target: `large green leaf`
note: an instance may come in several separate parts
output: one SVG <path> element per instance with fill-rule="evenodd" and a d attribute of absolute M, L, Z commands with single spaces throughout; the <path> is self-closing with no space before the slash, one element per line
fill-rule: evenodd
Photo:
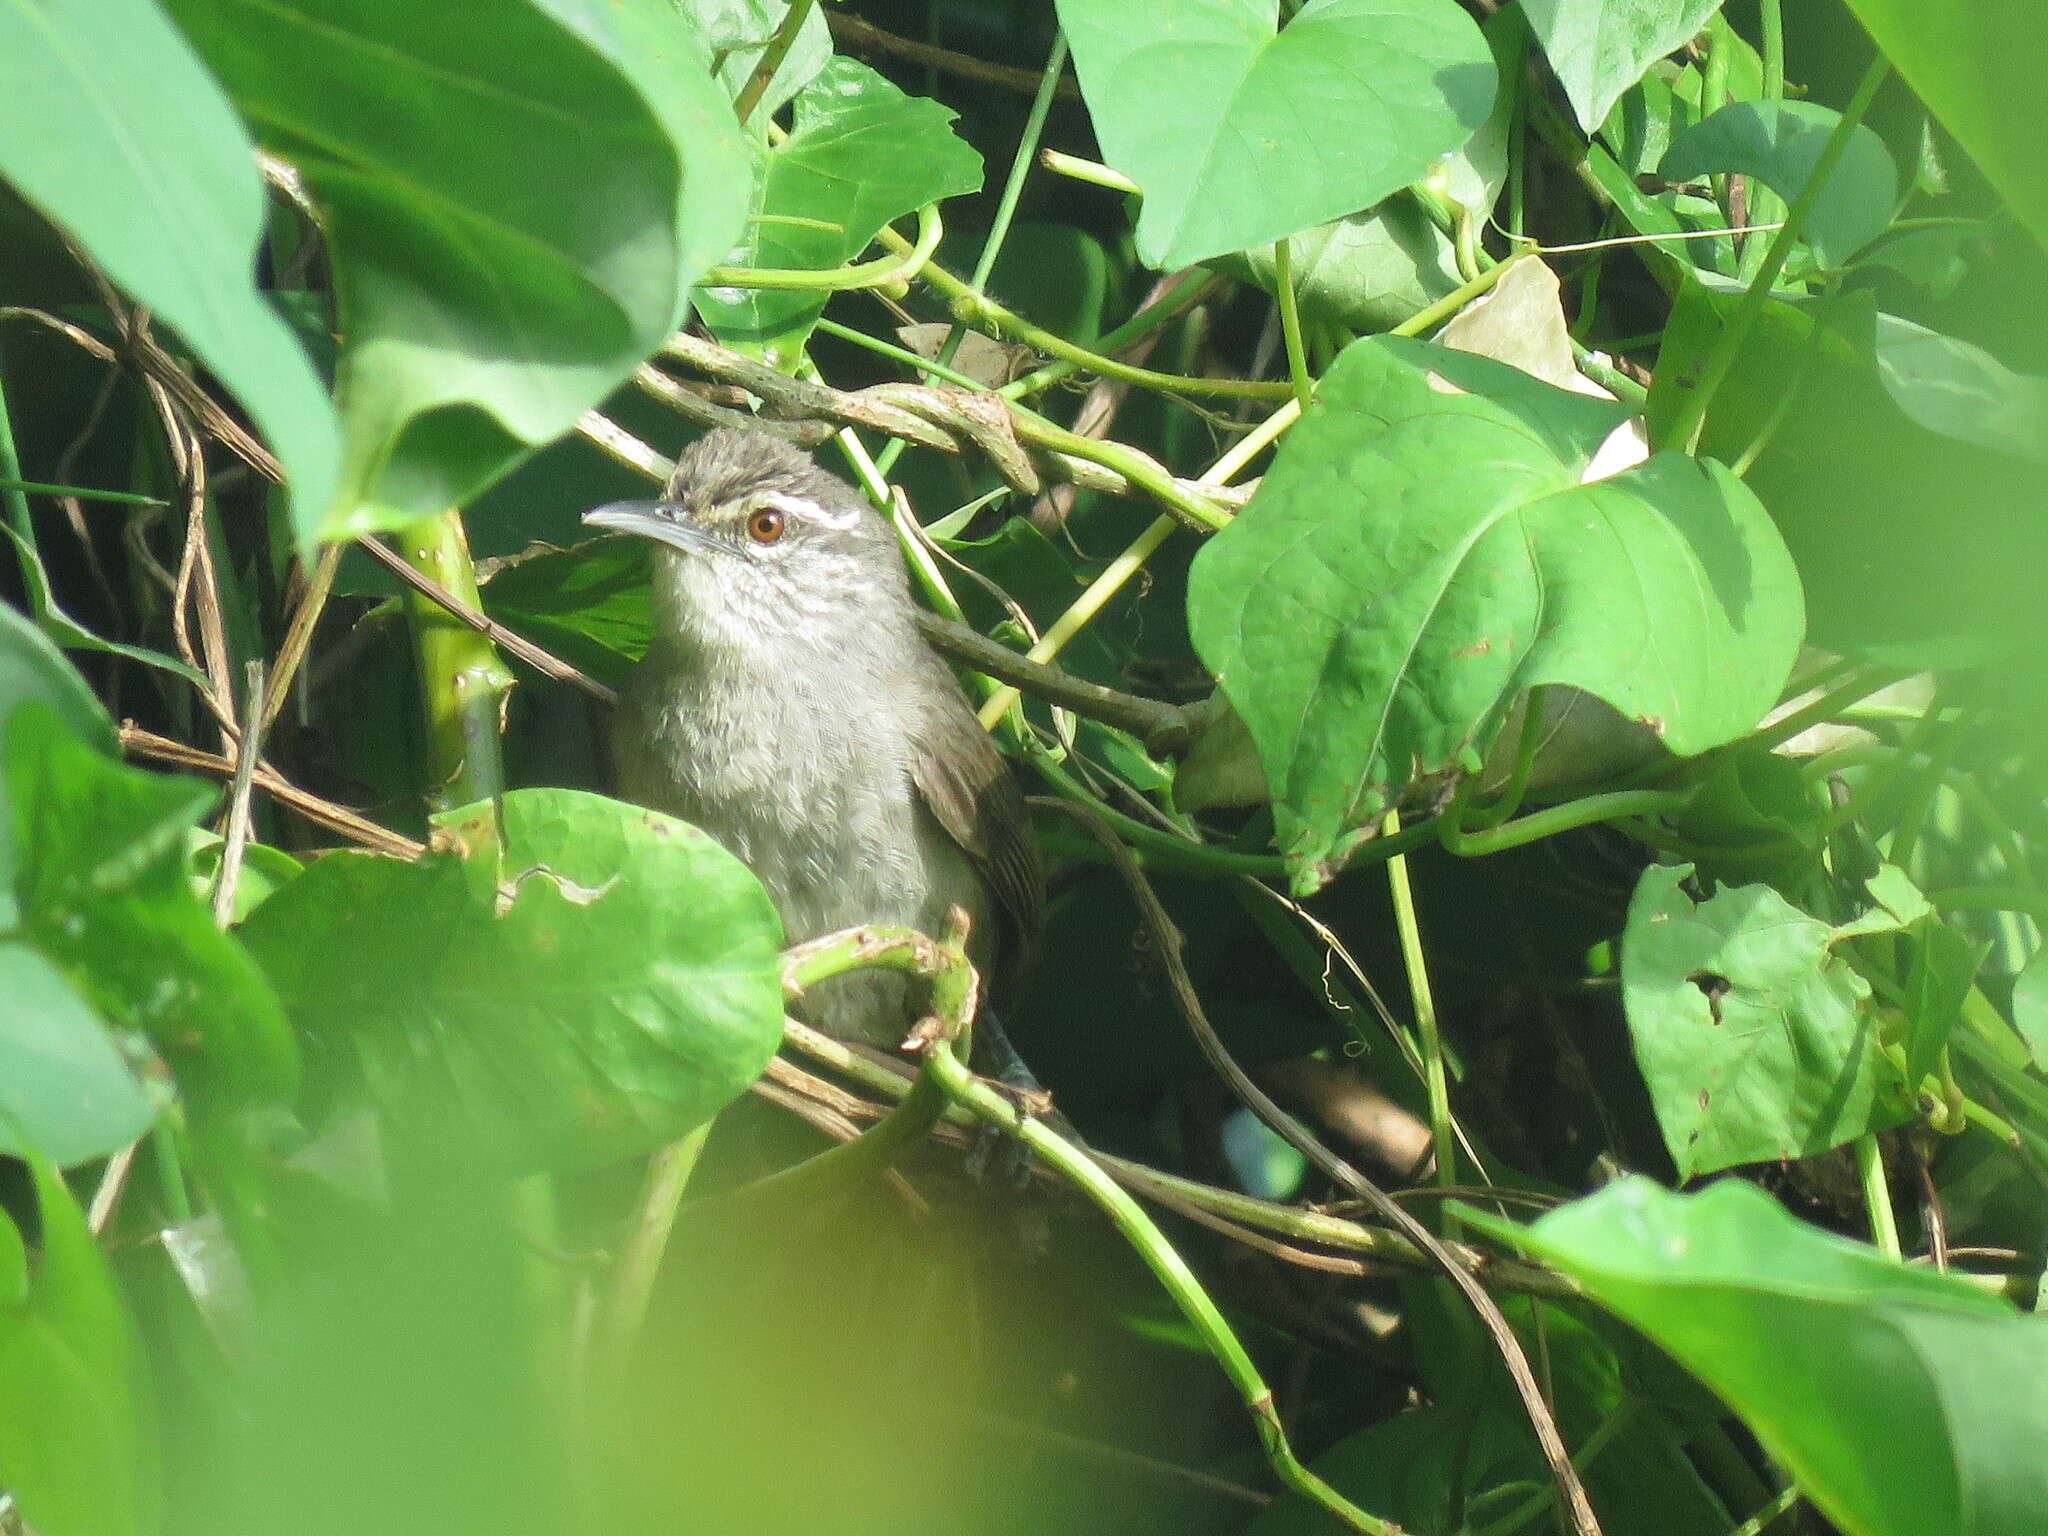
<path fill-rule="evenodd" d="M 1370 339 L 1345 350 L 1244 513 L 1198 554 L 1190 577 L 1189 620 L 1195 644 L 1251 733 L 1274 791 L 1281 843 L 1304 890 L 1322 883 L 1411 779 L 1472 763 L 1517 695 L 1535 684 L 1567 683 L 1597 695 L 1653 730 L 1673 752 L 1694 754 L 1747 730 L 1776 699 L 1800 641 L 1798 580 L 1766 514 L 1742 485 L 1718 465 L 1666 454 L 1589 486 L 1578 479 L 1618 415 L 1616 407 L 1556 389 L 1491 360 L 1416 344 Z M 1431 374 L 1485 394 L 1446 392 Z"/>
<path fill-rule="evenodd" d="M 218 795 L 210 785 L 120 766 L 74 738 L 49 709 L 32 702 L 12 715 L 6 739 L 5 798 L 13 836 L 11 895 L 17 916 L 0 933 L 34 950 L 68 985 L 69 997 L 47 990 L 39 1028 L 76 1027 L 76 999 L 84 999 L 108 1027 L 145 1036 L 164 1057 L 196 1111 L 222 1114 L 247 1103 L 285 1101 L 296 1087 L 297 1054 L 276 1000 L 236 940 L 220 932 L 188 882 L 185 870 L 187 830 Z"/>
<path fill-rule="evenodd" d="M 1721 0 L 1523 0 L 1523 9 L 1582 126 L 1589 135 L 1602 124 L 1617 100 L 1660 58 L 1681 47 L 1702 30 L 1720 8 Z"/>
<path fill-rule="evenodd" d="M 1672 183 L 1691 181 L 1712 172 L 1739 172 L 1757 178 L 1790 203 L 1802 194 L 1832 133 L 1840 122 L 1840 113 L 1811 102 L 1739 101 L 1715 111 L 1675 136 L 1658 166 L 1658 176 Z M 1799 231 L 1824 266 L 1839 267 L 1889 226 L 1898 189 L 1896 167 L 1881 137 L 1859 122 Z"/>
<path fill-rule="evenodd" d="M 1905 79 L 1972 156 L 2043 246 L 2048 248 L 2048 116 L 2029 108 L 2048 69 L 2048 30 L 2044 30 L 2037 0 L 1947 0 L 1936 6 L 1908 0 L 1849 0 L 1849 5 Z"/>
<path fill-rule="evenodd" d="M 111 720 L 89 686 L 52 641 L 28 619 L 5 602 L 0 602 L 0 761 L 4 761 L 7 723 L 16 705 L 33 698 L 53 710 L 73 735 L 111 756 L 116 746 Z M 5 883 L 7 830 L 0 824 L 0 883 Z"/>
<path fill-rule="evenodd" d="M 2017 1316 L 2008 1304 L 1962 1279 L 1888 1262 L 1874 1251 L 1796 1221 L 1753 1185 L 1726 1179 L 1693 1196 L 1679 1196 L 1632 1177 L 1522 1227 L 1470 1210 L 1464 1218 L 1567 1273 L 1595 1300 L 1655 1340 L 1729 1403 L 1823 1513 L 1851 1536 L 2033 1536 L 2048 1505 L 2048 1462 L 2038 1452 L 2048 1433 L 2048 1320 Z"/>
<path fill-rule="evenodd" d="M 332 492 L 339 460 L 339 434 L 324 388 L 288 328 L 253 286 L 253 265 L 264 218 L 264 194 L 248 136 L 218 86 L 152 0 L 5 0 L 0 5 L 0 174 L 75 238 L 124 292 L 162 317 L 247 408 L 289 473 L 294 525 L 308 539 Z"/>
<path fill-rule="evenodd" d="M 938 102 L 907 96 L 874 71 L 852 60 L 834 59 L 796 96 L 793 132 L 765 155 L 754 219 L 728 259 L 734 266 L 827 270 L 858 256 L 887 222 L 926 204 L 979 190 L 983 174 L 980 156 L 950 130 L 955 113 Z M 824 291 L 715 287 L 696 290 L 694 306 L 722 340 L 756 353 L 777 368 L 793 367 L 812 325 L 826 304 Z"/>
<path fill-rule="evenodd" d="M 473 0 L 456 7 L 424 7 L 407 0 L 169 0 L 267 148 L 294 164 L 324 211 L 343 338 L 338 373 L 345 448 L 341 490 L 322 531 L 333 537 L 402 523 L 465 502 L 530 449 L 566 431 L 656 348 L 679 317 L 688 282 L 730 244 L 744 213 L 747 171 L 728 103 L 709 75 L 694 28 L 667 0 Z"/>
<path fill-rule="evenodd" d="M 337 1071 L 349 1063 L 374 1101 L 404 1118 L 440 1114 L 494 1165 L 523 1170 L 596 1165 L 643 1152 L 707 1120 L 755 1079 L 780 1041 L 779 926 L 766 894 L 747 870 L 702 832 L 669 818 L 597 796 L 563 790 L 518 790 L 504 797 L 502 848 L 486 806 L 444 816 L 435 849 L 415 864 L 348 852 L 323 859 L 264 902 L 243 932 L 306 1037 Z"/>
<path fill-rule="evenodd" d="M 1621 955 L 1622 992 L 1631 1039 L 1661 1130 L 1681 1178 L 1740 1164 L 1816 1155 L 1866 1132 L 1903 1123 L 1912 1116 L 1912 1102 L 1877 1049 L 1878 1026 L 1868 983 L 1832 948 L 1839 934 L 1762 884 L 1728 888 L 1697 904 L 1680 889 L 1692 866 L 1655 865 L 1644 871 L 1630 906 Z"/>
<path fill-rule="evenodd" d="M 20 1512 L 42 1536 L 141 1536 L 153 1528 L 157 1495 L 157 1447 L 146 1431 L 144 1366 L 128 1314 L 81 1211 L 57 1173 L 40 1157 L 30 1156 L 41 1245 L 33 1262 L 12 1219 L 0 1213 L 0 1480 L 19 1503 Z"/>
<path fill-rule="evenodd" d="M 1451 0 L 1310 0 L 1277 32 L 1278 0 L 1059 0 L 1059 14 L 1105 158 L 1145 192 L 1136 232 L 1139 258 L 1162 271 L 1271 242 L 1374 205 L 1394 190 L 1421 178 L 1434 160 L 1459 149 L 1487 117 L 1496 85 L 1492 57 L 1475 24 Z"/>

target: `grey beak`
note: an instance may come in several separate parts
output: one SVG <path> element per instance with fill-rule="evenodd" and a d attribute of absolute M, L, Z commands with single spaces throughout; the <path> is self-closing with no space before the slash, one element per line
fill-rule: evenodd
<path fill-rule="evenodd" d="M 622 501 L 602 505 L 584 514 L 580 521 L 587 526 L 647 538 L 687 553 L 705 551 L 727 554 L 734 553 L 723 542 L 675 516 L 672 503 L 657 501 Z"/>

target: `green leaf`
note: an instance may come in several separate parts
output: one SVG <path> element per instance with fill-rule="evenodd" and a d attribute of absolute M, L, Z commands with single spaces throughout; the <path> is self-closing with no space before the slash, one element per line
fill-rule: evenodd
<path fill-rule="evenodd" d="M 32 703 L 14 713 L 8 731 L 5 787 L 14 840 L 12 895 L 19 913 L 15 936 L 34 948 L 111 1027 L 145 1034 L 162 1054 L 196 1111 L 218 1112 L 252 1102 L 281 1103 L 296 1089 L 297 1055 L 282 1014 L 259 972 L 234 939 L 220 932 L 186 880 L 184 851 L 190 826 L 218 795 L 209 784 L 122 767 L 74 739 L 48 709 Z"/>
<path fill-rule="evenodd" d="M 144 1365 L 127 1312 L 78 1206 L 53 1168 L 30 1154 L 40 1234 L 40 1251 L 32 1266 L 14 1222 L 0 1213 L 0 1337 L 0 1479 L 19 1502 L 21 1514 L 44 1536 L 139 1536 L 153 1528 L 157 1496 L 157 1447 L 146 1430 Z"/>
<path fill-rule="evenodd" d="M 738 97 L 787 13 L 789 0 L 683 0 L 683 8 L 699 30 L 719 81 L 730 97 Z M 774 73 L 754 115 L 756 122 L 770 118 L 832 59 L 832 42 L 822 9 L 814 6 L 800 25 L 793 44 Z"/>
<path fill-rule="evenodd" d="M 1517 694 L 1540 683 L 1571 683 L 1643 722 L 1675 753 L 1697 753 L 1746 731 L 1775 701 L 1800 641 L 1798 583 L 1766 514 L 1741 484 L 1717 465 L 1665 454 L 1591 486 L 1578 477 L 1620 415 L 1618 407 L 1550 387 L 1489 358 L 1376 338 L 1345 350 L 1246 510 L 1197 555 L 1190 578 L 1189 619 L 1195 646 L 1251 732 L 1276 795 L 1280 840 L 1302 890 L 1320 885 L 1411 779 L 1448 770 L 1485 746 Z M 1432 375 L 1485 393 L 1447 393 Z"/>
<path fill-rule="evenodd" d="M 1719 10 L 1721 0 L 1523 0 L 1522 8 L 1584 130 L 1590 135 L 1607 117 L 1616 102 L 1659 59 L 1690 41 Z"/>
<path fill-rule="evenodd" d="M 1969 153 L 2039 243 L 2048 248 L 2048 116 L 2020 105 L 2032 101 L 2048 65 L 2048 41 L 2035 0 L 1949 0 L 1935 7 L 1908 0 L 1850 0 L 1848 5 L 1913 89 Z"/>
<path fill-rule="evenodd" d="M 1878 1026 L 1868 983 L 1832 950 L 1837 931 L 1793 907 L 1767 885 L 1732 887 L 1697 905 L 1679 888 L 1693 867 L 1657 865 L 1645 870 L 1631 901 L 1621 954 L 1622 994 L 1631 1040 L 1663 1137 L 1682 1179 L 1745 1163 L 1810 1156 L 1911 1118 L 1911 1103 L 1875 1047 Z"/>
<path fill-rule="evenodd" d="M 780 1041 L 779 925 L 765 892 L 739 862 L 694 827 L 602 797 L 564 790 L 519 790 L 504 796 L 502 852 L 483 806 L 443 817 L 435 848 L 415 864 L 348 852 L 325 857 L 259 907 L 243 932 L 301 1030 L 334 1070 L 351 1061 L 375 1103 L 403 1119 L 428 1114 L 469 1138 L 490 1164 L 520 1171 L 601 1165 L 646 1151 L 702 1123 L 753 1082 Z"/>
<path fill-rule="evenodd" d="M 12 525 L 0 525 L 0 529 L 13 543 L 26 591 L 39 628 L 61 647 L 113 654 L 171 673 L 202 687 L 209 682 L 203 673 L 176 658 L 151 649 L 103 639 L 76 622 L 57 604 L 39 550 Z"/>
<path fill-rule="evenodd" d="M 1756 177 L 1790 203 L 1799 197 L 1810 180 L 1823 149 L 1841 118 L 1838 112 L 1806 101 L 1741 101 L 1721 108 L 1675 136 L 1658 169 L 1659 177 L 1674 183 L 1689 182 L 1713 172 L 1737 172 Z M 1824 266 L 1837 269 L 1889 226 L 1898 191 L 1897 169 L 1882 139 L 1870 128 L 1859 123 L 1799 231 Z"/>
<path fill-rule="evenodd" d="M 498 563 L 480 589 L 487 614 L 608 686 L 620 688 L 651 640 L 653 622 L 648 545 L 644 539 L 620 536 L 592 540 L 565 550 L 543 548 Z"/>
<path fill-rule="evenodd" d="M 46 957 L 18 937 L 0 936 L 0 996 L 7 998 L 8 1024 L 0 1039 L 0 1153 L 19 1156 L 33 1149 L 61 1168 L 113 1154 L 148 1129 L 156 1108 L 97 1016 Z"/>
<path fill-rule="evenodd" d="M 1875 336 L 1877 376 L 1894 403 L 1920 426 L 1956 440 L 2042 462 L 2048 460 L 2048 377 L 2016 373 L 1980 347 L 1888 314 L 1877 315 Z"/>
<path fill-rule="evenodd" d="M 1932 1072 L 1970 993 L 1986 950 L 1966 935 L 1931 918 L 1916 930 L 1904 986 L 1902 1044 L 1906 1058 L 1906 1082 L 1916 1085 Z"/>
<path fill-rule="evenodd" d="M 321 530 L 331 538 L 397 525 L 464 503 L 534 447 L 566 431 L 661 343 L 680 315 L 687 283 L 731 241 L 744 211 L 746 168 L 728 102 L 708 74 L 694 28 L 667 0 L 472 0 L 454 8 L 423 8 L 406 0 L 170 0 L 171 10 L 224 81 L 265 147 L 294 165 L 324 212 L 343 339 L 337 377 L 345 431 L 341 488 Z"/>
<path fill-rule="evenodd" d="M 1693 1196 L 1675 1195 L 1630 1177 L 1523 1227 L 1461 1207 L 1462 1218 L 1567 1273 L 1593 1299 L 1668 1350 L 1733 1408 L 1824 1514 L 1850 1536 L 2032 1536 L 2048 1503 L 2048 1463 L 2035 1452 L 2048 1427 L 2048 1319 L 2016 1316 L 2008 1304 L 1962 1279 L 1889 1262 L 1874 1251 L 1798 1222 L 1753 1185 L 1726 1179 Z"/>
<path fill-rule="evenodd" d="M 1400 323 L 1460 285 L 1452 244 L 1412 199 L 1396 197 L 1371 210 L 1304 231 L 1293 237 L 1290 254 L 1297 297 L 1304 318 L 1337 323 L 1356 331 L 1380 331 Z M 1278 292 L 1272 246 L 1260 246 L 1211 262 L 1219 271 L 1248 278 L 1269 292 Z"/>
<path fill-rule="evenodd" d="M 2015 980 L 2012 1001 L 2012 1017 L 2015 1028 L 2027 1045 L 2037 1065 L 2048 1064 L 2048 947 L 2037 952 Z"/>
<path fill-rule="evenodd" d="M 304 870 L 302 862 L 278 848 L 252 841 L 245 845 L 236 884 L 230 918 L 231 925 L 239 925 L 262 901 Z M 188 880 L 196 896 L 210 903 L 219 871 L 225 844 L 220 834 L 195 828 L 186 835 Z"/>
<path fill-rule="evenodd" d="M 5 602 L 0 602 L 0 763 L 5 761 L 8 722 L 18 704 L 33 698 L 55 713 L 72 735 L 109 757 L 117 750 L 112 721 L 90 687 L 52 641 L 28 619 Z M 5 882 L 7 829 L 0 823 L 0 882 Z"/>
<path fill-rule="evenodd" d="M 1496 87 L 1492 57 L 1477 27 L 1451 0 L 1310 0 L 1277 32 L 1277 0 L 1059 0 L 1058 12 L 1105 158 L 1144 189 L 1136 236 L 1139 259 L 1162 271 L 1271 242 L 1372 206 L 1425 174 L 1432 162 L 1460 148 L 1487 117 Z"/>
<path fill-rule="evenodd" d="M 1821 306 L 1767 301 L 1713 402 L 1698 451 L 1729 460 L 1762 446 L 1746 481 L 1771 512 L 1797 562 L 1808 600 L 1812 644 L 1858 654 L 1866 647 L 1983 637 L 2022 651 L 2048 643 L 2037 573 L 2048 564 L 2048 517 L 2014 515 L 2038 501 L 2040 467 L 2014 453 L 1996 454 L 1929 432 L 1902 411 L 1880 380 L 1874 360 L 1875 309 L 1869 293 L 1848 292 Z M 1668 423 L 1737 303 L 1737 297 L 1691 281 L 1677 295 L 1659 352 L 1647 413 L 1653 441 Z"/>
<path fill-rule="evenodd" d="M 834 58 L 797 96 L 792 134 L 764 156 L 755 216 L 726 261 L 736 266 L 826 271 L 858 257 L 888 222 L 931 202 L 980 190 L 983 172 L 980 156 L 952 132 L 953 111 L 938 102 L 907 96 L 874 71 L 852 60 Z M 694 306 L 722 340 L 755 353 L 777 368 L 792 368 L 827 297 L 826 291 L 711 287 L 694 292 Z"/>
<path fill-rule="evenodd" d="M 167 322 L 246 407 L 285 467 L 290 482 L 293 524 L 302 541 L 308 541 L 336 481 L 340 440 L 325 389 L 286 325 L 253 286 L 253 263 L 264 220 L 264 193 L 248 136 L 220 89 L 152 0 L 8 0 L 0 6 L 0 173 L 78 242 L 121 289 Z"/>

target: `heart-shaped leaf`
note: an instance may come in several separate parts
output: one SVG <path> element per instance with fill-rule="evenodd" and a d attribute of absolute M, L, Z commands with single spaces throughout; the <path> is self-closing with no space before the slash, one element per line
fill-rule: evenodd
<path fill-rule="evenodd" d="M 1654 1340 L 1727 1401 L 1824 1514 L 1850 1536 L 2032 1536 L 2048 1503 L 2048 1461 L 2031 1451 L 2048 1436 L 2048 1319 L 2018 1316 L 2008 1303 L 1963 1279 L 1887 1261 L 1879 1253 L 1796 1220 L 1757 1187 L 1731 1178 L 1688 1197 L 1672 1194 L 1643 1179 L 1628 1177 L 1521 1228 L 1490 1214 L 1461 1209 L 1461 1217 L 1571 1276 L 1589 1297 Z"/>
<path fill-rule="evenodd" d="M 1841 935 L 1762 884 L 1728 888 L 1696 905 L 1679 887 L 1693 867 L 1655 865 L 1644 872 L 1632 900 L 1622 946 L 1621 980 L 1629 1032 L 1657 1119 L 1681 1178 L 1742 1164 L 1813 1155 L 1911 1118 L 1912 1104 L 1890 1065 L 1879 1054 L 1869 984 L 1830 947 Z"/>
<path fill-rule="evenodd" d="M 423 7 L 410 0 L 169 0 L 172 9 L 268 149 L 294 165 L 323 210 L 343 341 L 337 383 L 345 430 L 341 489 L 322 530 L 332 538 L 399 524 L 462 504 L 532 448 L 564 432 L 658 346 L 680 316 L 688 282 L 730 244 L 743 216 L 749 176 L 728 100 L 710 76 L 694 26 L 667 0 L 468 0 L 456 7 Z"/>
<path fill-rule="evenodd" d="M 80 244 L 118 287 L 167 322 L 246 407 L 288 472 L 294 527 L 308 541 L 333 491 L 341 437 L 324 387 L 286 325 L 253 286 L 253 266 L 264 219 L 264 193 L 249 137 L 226 98 L 152 0 L 56 0 L 0 6 L 0 173 Z"/>
<path fill-rule="evenodd" d="M 1522 10 L 1563 87 L 1581 126 L 1589 135 L 1601 125 L 1616 102 L 1660 58 L 1685 45 L 1720 9 L 1721 0 L 1523 0 Z"/>
<path fill-rule="evenodd" d="M 504 796 L 502 848 L 486 806 L 443 816 L 435 848 L 416 864 L 348 852 L 324 858 L 263 903 L 242 930 L 296 1023 L 333 1072 L 357 1077 L 376 1104 L 403 1117 L 440 1116 L 492 1165 L 522 1171 L 597 1165 L 643 1152 L 707 1120 L 755 1079 L 780 1041 L 779 926 L 769 899 L 751 874 L 704 833 L 667 817 L 594 795 L 562 790 L 519 790 Z"/>
<path fill-rule="evenodd" d="M 727 262 L 739 266 L 826 271 L 858 256 L 889 221 L 929 203 L 979 190 L 984 175 L 980 156 L 950 130 L 955 113 L 938 102 L 908 96 L 863 64 L 835 57 L 796 97 L 793 132 L 764 156 L 755 215 Z M 716 287 L 696 290 L 694 306 L 723 341 L 752 351 L 777 368 L 792 367 L 827 297 L 823 291 Z"/>
<path fill-rule="evenodd" d="M 1322 884 L 1411 779 L 1451 769 L 1483 750 L 1514 697 L 1535 684 L 1567 683 L 1595 694 L 1650 728 L 1674 753 L 1696 753 L 1746 731 L 1777 698 L 1801 637 L 1798 579 L 1768 517 L 1742 484 L 1718 465 L 1666 453 L 1589 486 L 1579 476 L 1623 413 L 1613 405 L 1556 389 L 1491 359 L 1379 338 L 1346 349 L 1245 511 L 1198 554 L 1190 577 L 1189 618 L 1194 642 L 1253 736 L 1275 794 L 1280 841 L 1303 890 Z M 1450 392 L 1443 380 L 1485 393 Z"/>
<path fill-rule="evenodd" d="M 1840 113 L 1813 103 L 1765 100 L 1738 102 L 1721 108 L 1675 136 L 1659 165 L 1658 176 L 1671 183 L 1688 182 L 1712 172 L 1738 172 L 1756 177 L 1790 203 L 1798 198 L 1810 180 L 1823 149 L 1840 120 Z M 1859 123 L 1801 226 L 1802 234 L 1822 264 L 1837 268 L 1888 227 L 1897 195 L 1897 169 L 1880 136 Z"/>
<path fill-rule="evenodd" d="M 1366 208 L 1424 175 L 1432 162 L 1460 148 L 1488 116 L 1497 79 L 1492 56 L 1476 25 L 1452 0 L 1309 0 L 1277 31 L 1278 0 L 1059 0 L 1059 14 L 1105 158 L 1144 189 L 1136 236 L 1140 260 L 1162 271 L 1272 242 Z"/>

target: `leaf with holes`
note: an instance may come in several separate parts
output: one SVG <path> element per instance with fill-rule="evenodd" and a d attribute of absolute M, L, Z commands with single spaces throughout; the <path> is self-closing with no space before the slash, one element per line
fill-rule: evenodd
<path fill-rule="evenodd" d="M 1579 479 L 1624 411 L 1552 386 L 1490 359 L 1388 339 L 1370 339 L 1342 353 L 1246 510 L 1197 555 L 1189 582 L 1189 619 L 1195 645 L 1252 735 L 1275 795 L 1279 840 L 1303 891 L 1325 882 L 1411 780 L 1473 763 L 1518 695 L 1536 684 L 1571 683 L 1648 726 L 1674 753 L 1695 754 L 1747 731 L 1776 700 L 1800 642 L 1802 608 L 1797 577 L 1766 513 L 1740 482 L 1716 464 L 1665 453 L 1589 486 Z"/>
<path fill-rule="evenodd" d="M 780 1041 L 779 922 L 753 875 L 705 834 L 673 819 L 598 796 L 564 790 L 516 790 L 502 799 L 504 846 L 497 844 L 489 806 L 442 816 L 433 849 L 416 864 L 351 852 L 328 855 L 269 898 L 243 928 L 329 1084 L 359 1092 L 406 1123 L 440 1125 L 489 1165 L 520 1172 L 594 1166 L 645 1152 L 704 1122 L 755 1080 Z"/>
<path fill-rule="evenodd" d="M 1162 271 L 1272 242 L 1366 208 L 1423 176 L 1433 162 L 1461 148 L 1487 118 L 1495 93 L 1496 67 L 1478 28 L 1451 0 L 1309 0 L 1279 29 L 1277 0 L 1059 0 L 1058 12 L 1105 158 L 1144 189 L 1136 236 L 1139 259 Z"/>
<path fill-rule="evenodd" d="M 1912 1106 L 1893 1069 L 1878 1052 L 1878 1023 L 1868 984 L 1833 949 L 1838 931 L 1793 907 L 1767 885 L 1728 888 L 1697 904 L 1680 888 L 1693 867 L 1657 865 L 1646 870 L 1631 901 L 1621 951 L 1622 996 L 1631 1040 L 1662 1133 L 1682 1179 L 1745 1163 L 1810 1156 L 1911 1118 Z"/>

